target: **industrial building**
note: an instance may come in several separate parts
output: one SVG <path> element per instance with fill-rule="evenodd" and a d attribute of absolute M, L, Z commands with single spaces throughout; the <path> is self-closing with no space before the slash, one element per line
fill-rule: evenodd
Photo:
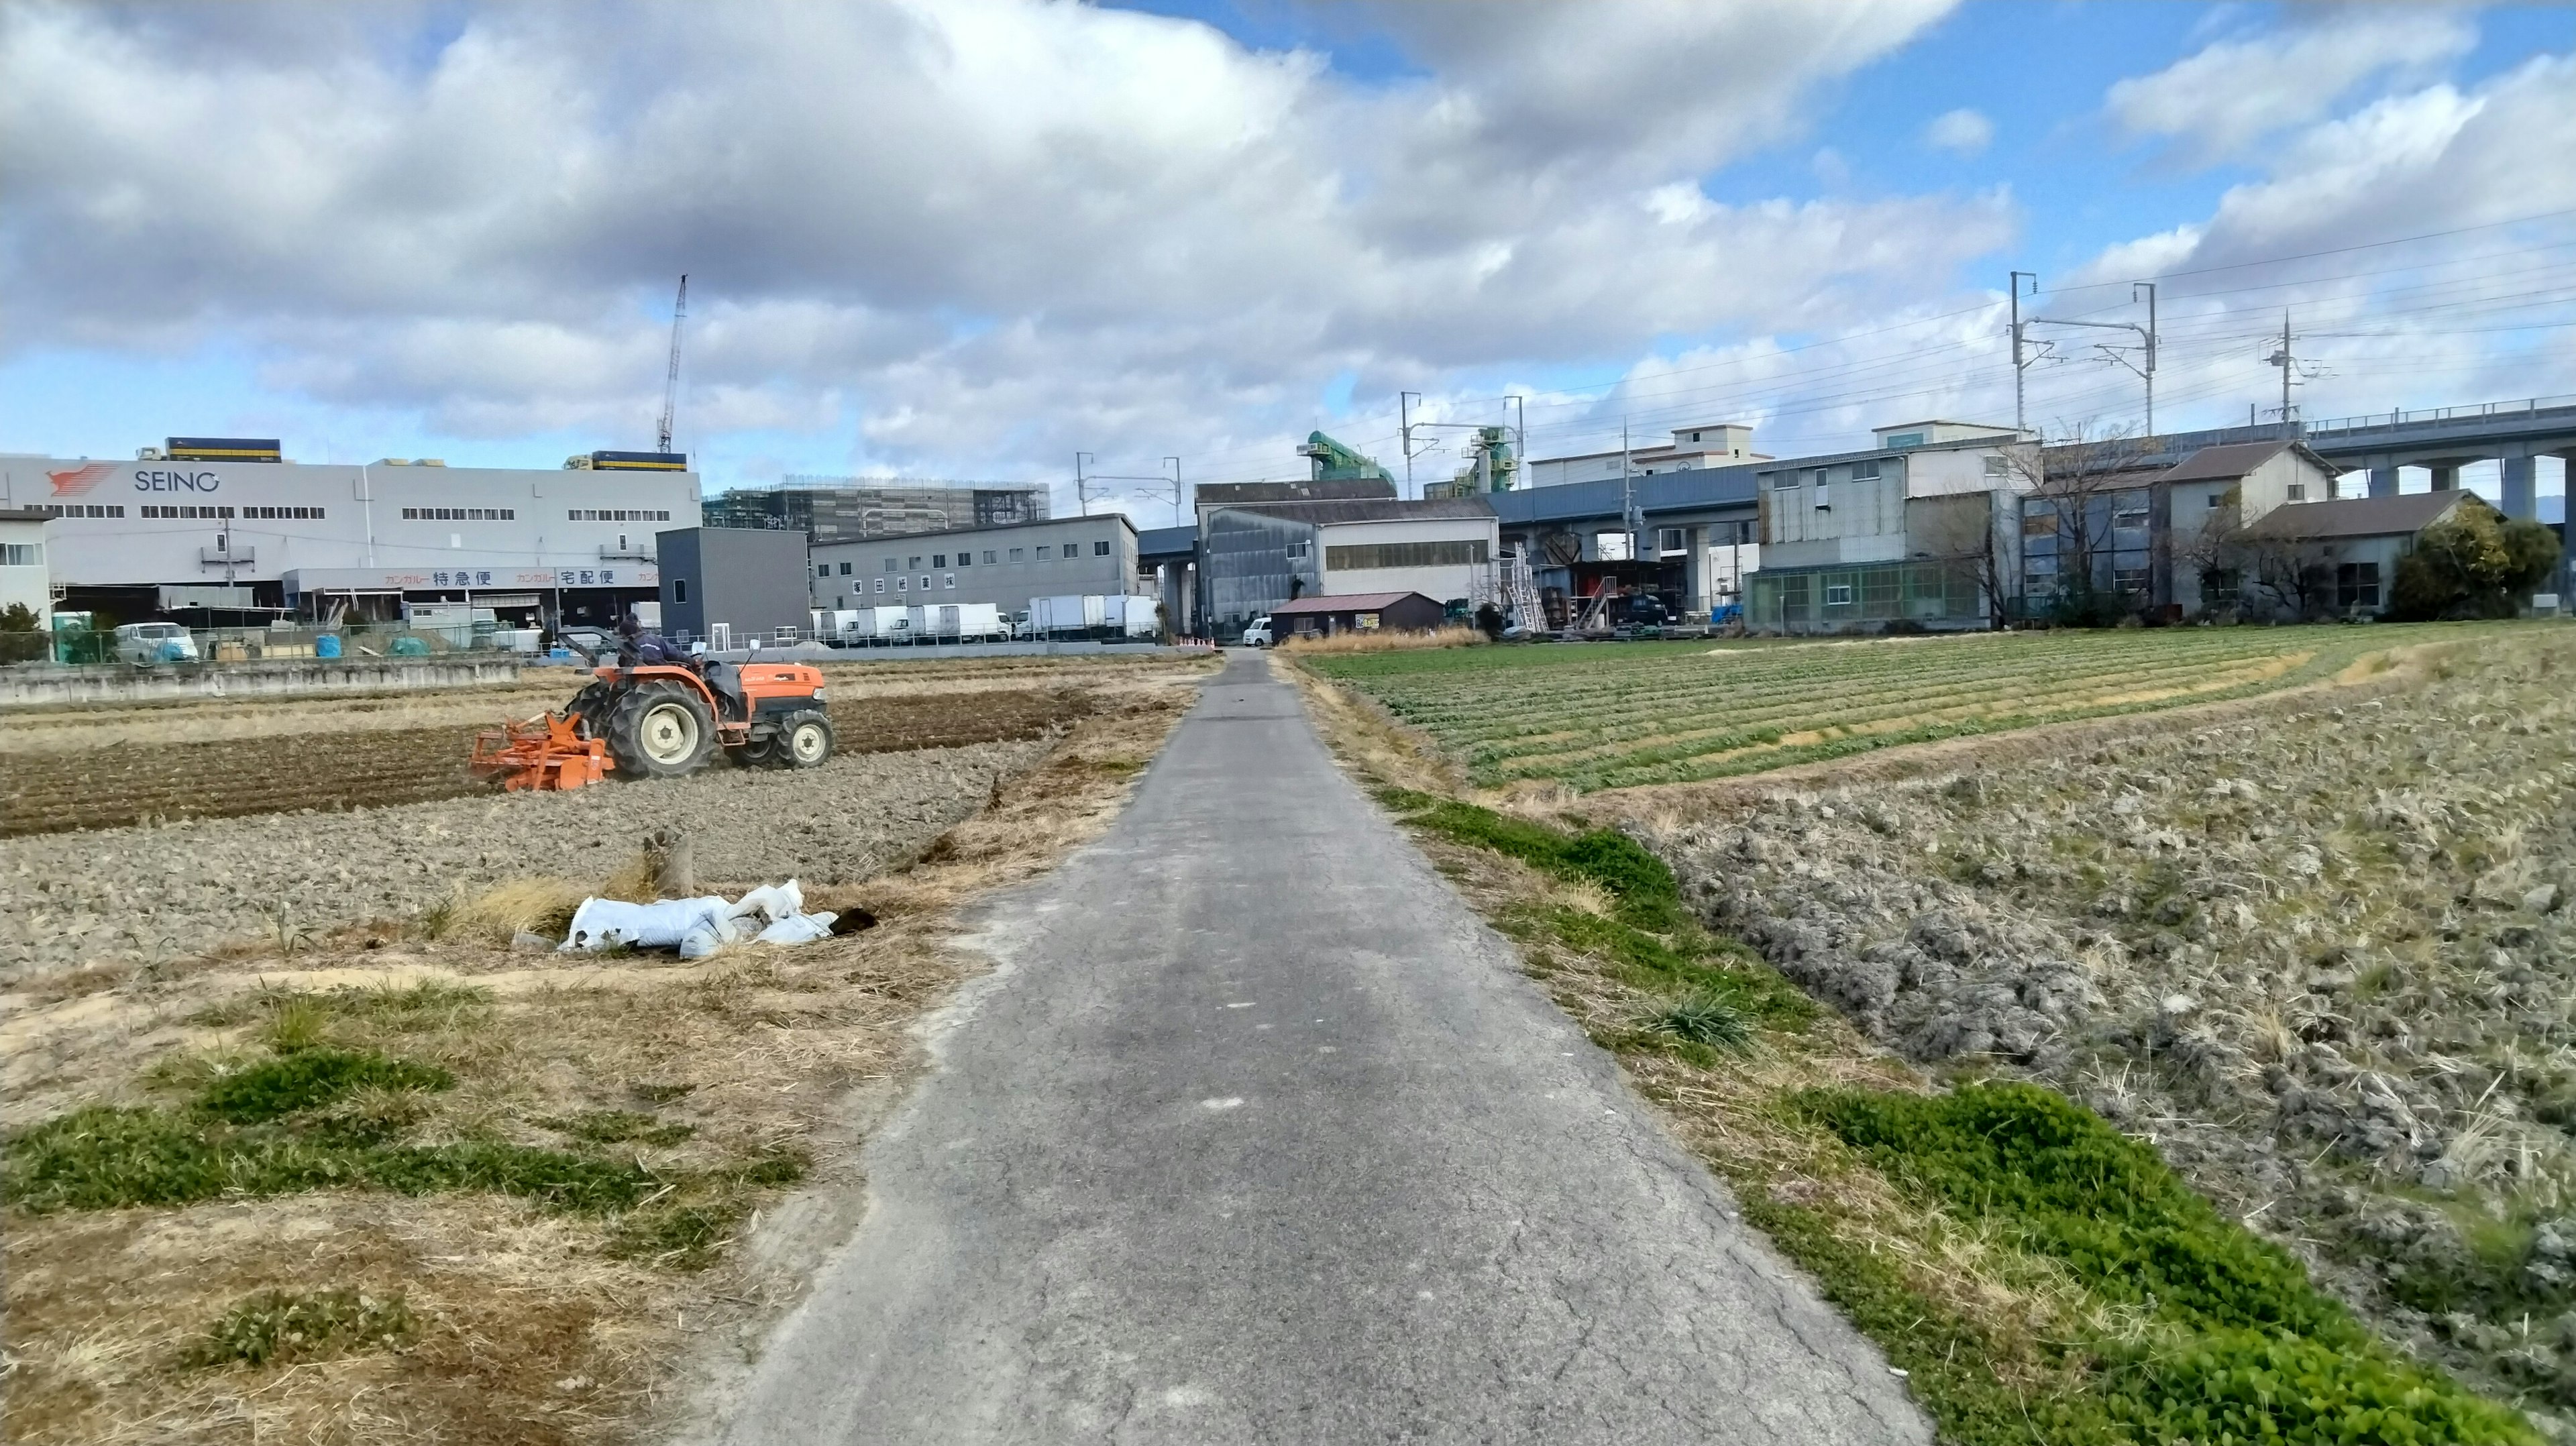
<path fill-rule="evenodd" d="M 2001 615 L 2011 579 L 2020 572 L 2021 498 L 2039 474 L 2038 448 L 2011 428 L 1949 422 L 1923 422 L 1876 429 L 1877 448 L 1862 452 L 1798 459 L 1757 472 L 1762 566 L 1751 575 L 1746 610 L 1748 625 L 1783 632 L 1844 632 L 1902 622 L 1935 630 L 1990 627 Z"/>
<path fill-rule="evenodd" d="M 1426 500 L 1285 500 L 1203 509 L 1198 535 L 1203 618 L 1227 634 L 1293 600 L 1307 596 L 1417 593 L 1471 607 L 1500 598 L 1499 523 L 1492 506 L 1480 496 Z"/>
<path fill-rule="evenodd" d="M 1703 423 L 1672 430 L 1670 442 L 1644 447 L 1530 460 L 1524 464 L 1529 486 L 1550 486 L 1620 478 L 1624 475 L 1646 476 L 1773 460 L 1752 450 L 1752 428 L 1739 423 Z"/>
<path fill-rule="evenodd" d="M 1046 487 L 999 483 L 963 483 L 790 474 L 779 487 L 731 489 L 706 500 L 703 508 L 706 525 L 734 529 L 763 528 L 801 532 L 818 544 L 882 537 L 919 535 L 1047 520 L 1051 512 Z"/>
<path fill-rule="evenodd" d="M 1007 617 L 1027 609 L 1033 597 L 1069 595 L 1125 595 L 1138 591 L 1138 533 L 1126 515 L 1116 513 L 844 542 L 813 541 L 807 579 L 812 609 L 831 609 L 940 603 L 991 603 Z"/>
<path fill-rule="evenodd" d="M 31 508 L 0 508 L 0 612 L 19 605 L 41 618 L 51 609 L 51 598 L 45 540 L 51 515 Z"/>
<path fill-rule="evenodd" d="M 660 564 L 659 602 L 662 633 L 674 642 L 707 642 L 720 651 L 750 644 L 789 644 L 802 640 L 808 625 L 807 595 L 801 581 L 809 549 L 803 534 L 775 530 L 690 527 L 660 531 L 654 537 Z"/>
<path fill-rule="evenodd" d="M 0 456 L 0 509 L 37 510 L 52 519 L 45 541 L 50 590 L 63 608 L 104 610 L 129 621 L 168 610 L 176 592 L 241 608 L 322 612 L 345 607 L 364 617 L 398 617 L 404 601 L 461 600 L 538 620 L 612 621 L 630 603 L 656 597 L 660 578 L 651 541 L 656 530 L 699 522 L 699 479 L 680 456 L 600 452 L 545 469 L 466 468 L 392 458 L 365 464 L 301 464 L 278 458 L 276 445 L 207 448 L 177 438 L 130 461 Z"/>
<path fill-rule="evenodd" d="M 2042 450 L 2043 479 L 2022 502 L 2022 557 L 2018 588 L 2024 612 L 2036 612 L 2086 594 L 2119 609 L 2172 621 L 2236 603 L 2226 552 L 2239 532 L 2287 505 L 2334 500 L 2339 469 L 2299 441 L 2276 439 L 2173 449 L 2145 441 L 2049 447 Z"/>

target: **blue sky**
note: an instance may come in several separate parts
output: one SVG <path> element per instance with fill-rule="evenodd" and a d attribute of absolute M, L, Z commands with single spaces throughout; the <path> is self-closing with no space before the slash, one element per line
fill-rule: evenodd
<path fill-rule="evenodd" d="M 1232 5 L 1096 9 L 1007 0 L 888 4 L 837 9 L 229 6 L 174 13 L 21 5 L 0 16 L 0 131 L 21 154 L 0 255 L 19 314 L 0 344 L 0 450 L 117 456 L 176 432 L 280 435 L 299 458 L 422 456 L 522 466 L 651 441 L 673 273 L 694 274 L 679 434 L 716 486 L 815 472 L 1063 481 L 1077 448 L 1126 473 L 1176 453 L 1197 480 L 1293 474 L 1293 442 L 1316 425 L 1383 447 L 1395 390 L 1423 391 L 1435 417 L 1497 419 L 1503 392 L 1527 396 L 1534 453 L 1614 445 L 1618 426 L 1743 417 L 1778 451 L 1823 450 L 1900 415 L 2010 410 L 1997 307 L 2008 269 L 2040 272 L 2039 312 L 2128 320 L 2126 278 L 2169 275 L 2162 425 L 2212 425 L 2272 400 L 2258 335 L 2290 306 L 2318 359 L 2299 401 L 2311 416 L 2576 390 L 2560 324 L 2576 314 L 2575 130 L 2569 12 L 2532 6 L 2469 10 L 1891 1 L 1859 7 Z M 2073 334 L 2030 380 L 2044 427 L 2136 426 L 2133 382 Z M 139 68 L 166 77 L 146 111 L 102 103 L 96 89 Z"/>

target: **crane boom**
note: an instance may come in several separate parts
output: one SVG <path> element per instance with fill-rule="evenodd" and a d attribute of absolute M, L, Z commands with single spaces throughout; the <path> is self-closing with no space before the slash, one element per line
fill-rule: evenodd
<path fill-rule="evenodd" d="M 680 278 L 674 313 L 666 379 L 665 397 L 658 424 L 658 451 L 666 454 L 671 451 L 681 354 L 681 326 L 685 314 L 687 277 L 684 273 Z"/>

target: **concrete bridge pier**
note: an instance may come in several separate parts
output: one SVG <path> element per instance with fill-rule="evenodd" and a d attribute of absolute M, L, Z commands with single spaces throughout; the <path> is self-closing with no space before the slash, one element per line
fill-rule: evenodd
<path fill-rule="evenodd" d="M 2525 455 L 2501 458 L 2501 509 L 2509 519 L 2534 520 L 2537 514 L 2536 493 L 2536 456 Z"/>
<path fill-rule="evenodd" d="M 2396 465 L 2378 466 L 2374 465 L 2368 469 L 2367 495 L 2373 498 L 2395 496 L 2400 493 L 2400 471 Z"/>
<path fill-rule="evenodd" d="M 2437 491 L 2458 490 L 2460 463 L 2452 461 L 2427 462 L 2427 469 L 2430 474 L 2430 490 Z"/>

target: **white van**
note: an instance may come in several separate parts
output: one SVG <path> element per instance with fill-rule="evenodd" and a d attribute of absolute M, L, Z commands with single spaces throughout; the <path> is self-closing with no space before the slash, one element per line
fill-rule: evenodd
<path fill-rule="evenodd" d="M 124 624 L 115 629 L 117 656 L 121 662 L 144 664 L 200 660 L 199 651 L 190 632 L 180 624 L 165 622 Z"/>
<path fill-rule="evenodd" d="M 1253 619 L 1246 627 L 1240 639 L 1242 645 L 1252 647 L 1267 647 L 1273 645 L 1272 619 L 1266 614 Z"/>

